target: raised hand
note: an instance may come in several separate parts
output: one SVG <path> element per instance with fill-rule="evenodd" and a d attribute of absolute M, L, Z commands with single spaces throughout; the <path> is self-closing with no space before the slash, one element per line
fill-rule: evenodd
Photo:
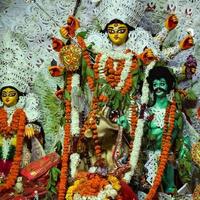
<path fill-rule="evenodd" d="M 172 15 L 168 17 L 165 22 L 165 26 L 168 30 L 169 31 L 173 30 L 177 25 L 178 23 L 178 19 L 176 15 Z"/>
<path fill-rule="evenodd" d="M 190 48 L 194 45 L 194 40 L 192 36 L 190 35 L 188 35 L 182 39 L 179 43 L 179 46 L 181 50 L 186 50 Z"/>

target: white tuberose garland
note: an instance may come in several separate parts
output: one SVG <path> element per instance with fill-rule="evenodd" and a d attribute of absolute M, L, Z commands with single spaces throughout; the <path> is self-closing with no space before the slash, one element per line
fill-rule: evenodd
<path fill-rule="evenodd" d="M 78 110 L 74 105 L 73 101 L 71 101 L 71 130 L 72 136 L 79 136 L 80 131 L 79 122 L 79 112 Z M 77 92 L 78 91 L 74 88 L 79 88 L 80 84 L 80 78 L 79 74 L 75 73 L 74 73 L 72 77 L 72 93 L 73 91 Z"/>
<path fill-rule="evenodd" d="M 79 167 L 80 161 L 80 155 L 77 153 L 73 153 L 72 155 L 71 153 L 70 160 L 70 167 L 71 177 L 74 178 L 75 178 L 76 173 L 77 169 L 78 165 Z"/>
<path fill-rule="evenodd" d="M 143 133 L 144 124 L 145 120 L 143 119 L 138 119 L 137 126 L 135 133 L 135 137 L 132 150 L 130 157 L 130 160 L 131 170 L 124 175 L 124 177 L 125 181 L 129 183 L 134 173 L 135 169 L 136 168 L 139 156 L 141 145 Z M 149 85 L 147 81 L 147 78 L 149 74 L 150 69 L 154 68 L 155 62 L 156 61 L 152 62 L 146 67 L 144 81 L 142 89 L 141 104 L 142 105 L 147 104 L 148 102 L 149 89 Z"/>

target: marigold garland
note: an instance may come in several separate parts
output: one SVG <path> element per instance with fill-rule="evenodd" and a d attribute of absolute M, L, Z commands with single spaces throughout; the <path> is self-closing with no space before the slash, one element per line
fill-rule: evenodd
<path fill-rule="evenodd" d="M 69 164 L 70 148 L 70 137 L 71 119 L 71 101 L 68 99 L 66 99 L 65 102 L 65 117 L 66 121 L 64 131 L 65 129 L 64 143 L 62 157 L 61 159 L 62 161 L 60 180 L 58 194 L 58 200 L 63 200 L 65 199 L 66 189 L 68 181 Z M 72 79 L 72 73 L 67 73 L 66 84 L 67 87 L 66 88 L 67 92 L 71 93 L 72 85 L 71 87 Z"/>
<path fill-rule="evenodd" d="M 85 196 L 89 197 L 94 196 L 98 196 L 99 192 L 103 190 L 106 185 L 111 184 L 113 189 L 117 191 L 119 191 L 121 188 L 119 180 L 116 177 L 112 176 L 108 176 L 107 179 L 102 177 L 97 174 L 92 174 L 85 172 L 79 172 L 77 176 L 77 179 L 72 186 L 69 187 L 67 193 L 66 198 L 67 200 L 71 200 L 73 199 L 73 195 L 76 193 L 80 194 L 82 197 Z"/>
<path fill-rule="evenodd" d="M 130 155 L 133 149 L 133 140 L 135 135 L 135 131 L 137 126 L 138 117 L 137 116 L 137 105 L 132 105 L 131 108 L 131 113 L 132 111 L 131 116 L 131 128 L 130 132 L 131 140 L 129 150 L 129 155 L 128 160 L 130 163 Z"/>
<path fill-rule="evenodd" d="M 121 91 L 122 95 L 126 95 L 132 88 L 133 83 L 132 74 L 138 67 L 137 61 L 137 57 L 135 55 L 132 59 L 132 63 L 130 71 L 127 78 L 126 79 L 124 85 L 121 90 L 120 93 Z"/>
<path fill-rule="evenodd" d="M 121 79 L 122 70 L 124 69 L 125 65 L 125 59 L 119 59 L 115 60 L 109 56 L 105 63 L 104 71 L 100 71 L 100 67 L 99 67 L 102 56 L 102 55 L 103 54 L 99 53 L 96 58 L 94 66 L 93 65 L 95 79 L 98 79 L 100 75 L 100 73 L 103 73 L 108 84 L 114 89 L 116 89 L 117 85 L 120 83 Z M 137 56 L 133 53 L 132 63 L 130 67 L 130 69 L 126 78 L 120 90 L 120 91 L 123 96 L 127 94 L 132 88 L 133 81 L 132 78 L 132 72 L 136 70 L 138 67 L 137 60 Z M 117 62 L 116 70 L 114 67 L 114 62 Z M 131 53 L 128 51 L 124 53 Z"/>
<path fill-rule="evenodd" d="M 10 188 L 14 185 L 17 177 L 19 173 L 21 160 L 22 158 L 23 143 L 24 135 L 26 120 L 26 116 L 25 112 L 21 109 L 18 109 L 14 112 L 11 124 L 11 126 L 8 125 L 7 113 L 2 107 L 0 110 L 0 131 L 2 135 L 6 137 L 11 136 L 16 132 L 17 136 L 17 140 L 15 153 L 10 171 L 8 175 L 4 184 L 0 185 L 0 192 L 1 192 Z"/>
<path fill-rule="evenodd" d="M 124 59 L 116 61 L 118 62 L 116 69 L 114 69 L 114 59 L 110 57 L 109 57 L 106 62 L 105 67 L 105 72 L 104 72 L 106 77 L 106 81 L 109 83 L 112 88 L 115 88 L 120 81 L 120 76 L 122 71 L 124 67 L 125 61 Z"/>
<path fill-rule="evenodd" d="M 99 78 L 99 63 L 101 59 L 102 55 L 100 52 L 96 57 L 95 60 L 95 62 L 93 66 L 94 74 L 95 79 L 98 80 Z"/>
<path fill-rule="evenodd" d="M 153 185 L 150 190 L 145 199 L 146 200 L 152 200 L 154 197 L 161 182 L 164 171 L 168 160 L 170 148 L 171 146 L 171 140 L 174 127 L 175 118 L 176 110 L 176 102 L 174 101 L 167 107 L 164 120 L 162 143 L 161 155 L 160 157 L 158 169 L 154 180 Z"/>
<path fill-rule="evenodd" d="M 98 100 L 95 98 L 94 97 L 92 104 L 92 109 L 94 112 L 94 116 L 91 121 L 90 124 L 90 128 L 92 132 L 93 136 L 92 136 L 94 144 L 95 153 L 97 157 L 97 161 L 101 160 L 102 149 L 101 148 L 98 138 L 97 125 L 96 116 L 98 108 L 98 103 L 97 105 Z"/>

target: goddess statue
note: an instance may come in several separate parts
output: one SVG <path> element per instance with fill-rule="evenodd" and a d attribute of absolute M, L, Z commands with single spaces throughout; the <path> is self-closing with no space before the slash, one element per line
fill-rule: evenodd
<path fill-rule="evenodd" d="M 1 78 L 0 83 L 0 101 L 1 105 L 0 110 L 0 153 L 0 171 L 2 178 L 0 188 L 0 192 L 10 188 L 14 185 L 21 168 L 24 167 L 32 161 L 40 158 L 44 155 L 44 151 L 41 142 L 42 142 L 42 138 L 40 134 L 40 126 L 36 123 L 40 116 L 40 113 L 38 108 L 39 102 L 36 95 L 30 92 L 31 75 L 28 73 L 32 70 L 24 69 L 22 61 L 21 65 L 13 60 L 13 64 L 7 63 L 1 63 L 0 70 L 0 74 Z M 6 34 L 7 40 L 8 42 L 9 40 L 7 36 L 8 35 L 14 36 L 11 34 Z M 8 61 L 10 57 L 7 57 L 7 61 Z M 20 48 L 18 52 L 21 53 Z"/>
<path fill-rule="evenodd" d="M 67 86 L 71 83 L 68 79 L 66 74 L 72 71 L 68 67 L 66 70 L 66 62 L 74 61 L 73 54 L 73 50 L 69 51 L 81 47 L 82 51 L 81 73 L 83 93 L 86 95 L 85 101 L 87 104 L 82 122 L 83 126 L 80 132 L 76 153 L 71 155 L 71 172 L 73 172 L 72 178 L 76 180 L 72 186 L 68 189 L 67 198 L 76 199 L 89 195 L 93 196 L 97 195 L 96 191 L 83 191 L 80 182 L 84 185 L 82 181 L 89 184 L 90 180 L 100 180 L 98 175 L 106 177 L 110 175 L 124 180 L 128 183 L 131 179 L 137 164 L 142 139 L 144 123 L 144 113 L 148 100 L 148 95 L 147 78 L 149 70 L 154 66 L 155 62 L 160 59 L 168 61 L 179 52 L 193 47 L 193 37 L 189 35 L 182 39 L 177 46 L 160 51 L 160 47 L 167 36 L 167 34 L 177 26 L 178 18 L 174 15 L 169 16 L 165 22 L 165 26 L 161 32 L 154 37 L 148 32 L 137 26 L 139 21 L 145 10 L 145 3 L 140 1 L 133 1 L 123 2 L 117 0 L 113 1 L 104 0 L 99 2 L 95 10 L 95 14 L 99 22 L 103 33 L 93 31 L 86 33 L 79 27 L 80 25 L 78 20 L 71 16 L 67 21 L 67 26 L 61 28 L 60 32 L 63 37 L 69 40 L 73 44 L 67 45 L 60 39 L 53 38 L 53 48 L 59 53 L 61 66 L 52 66 L 48 69 L 53 76 L 65 75 L 66 85 L 60 92 L 65 93 L 66 116 L 66 122 L 68 127 L 74 123 L 69 121 L 69 114 L 70 96 L 72 101 L 71 110 L 73 107 L 73 85 Z M 89 173 L 83 174 L 76 174 L 76 169 L 89 171 Z M 95 176 L 90 176 L 90 173 L 95 174 Z M 74 45 L 74 41 L 78 43 L 78 45 Z M 76 69 L 73 73 L 79 71 Z"/>

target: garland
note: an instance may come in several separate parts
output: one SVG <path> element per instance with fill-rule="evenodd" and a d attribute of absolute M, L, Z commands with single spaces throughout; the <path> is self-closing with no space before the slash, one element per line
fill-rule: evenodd
<path fill-rule="evenodd" d="M 161 183 L 163 174 L 168 160 L 170 148 L 171 148 L 171 141 L 172 135 L 174 128 L 175 117 L 176 111 L 176 102 L 174 101 L 167 107 L 164 121 L 163 133 L 162 142 L 162 146 L 161 155 L 160 157 L 158 169 L 154 180 L 153 185 L 150 190 L 145 199 L 146 200 L 151 200 L 153 199 L 160 184 Z"/>
<path fill-rule="evenodd" d="M 129 153 L 128 160 L 130 164 L 130 157 L 131 153 L 134 148 L 133 147 L 133 140 L 135 136 L 135 133 L 137 125 L 138 118 L 137 115 L 137 105 L 131 105 L 131 121 L 130 125 L 131 123 L 131 128 L 130 133 L 131 139 Z"/>
<path fill-rule="evenodd" d="M 137 123 L 135 133 L 134 133 L 135 135 L 132 147 L 132 150 L 130 155 L 130 159 L 129 163 L 131 164 L 131 168 L 129 172 L 125 172 L 127 173 L 124 175 L 124 180 L 128 183 L 130 182 L 133 175 L 138 162 L 139 155 L 142 141 L 143 132 L 145 120 L 144 119 L 144 111 L 149 99 L 149 85 L 147 81 L 147 78 L 149 74 L 149 71 L 154 67 L 155 63 L 155 61 L 153 61 L 146 67 L 145 71 L 145 75 L 143 84 L 142 88 L 141 105 L 139 116 L 138 120 L 137 118 Z"/>
<path fill-rule="evenodd" d="M 71 103 L 70 99 L 66 99 L 65 102 L 65 117 L 66 121 L 64 131 L 65 129 L 64 144 L 63 151 L 61 161 L 62 159 L 61 171 L 59 187 L 58 196 L 58 200 L 64 200 L 66 191 L 66 186 L 68 182 L 68 178 L 67 180 L 69 169 L 69 165 L 70 147 L 70 140 L 71 122 Z M 66 88 L 67 92 L 71 93 L 72 88 L 71 83 L 72 85 L 72 75 L 71 73 L 67 73 L 66 84 Z"/>
<path fill-rule="evenodd" d="M 92 69 L 92 65 L 89 53 L 87 50 L 87 48 L 83 38 L 81 36 L 77 36 L 77 41 L 81 48 L 82 48 L 83 52 L 82 54 L 84 59 L 86 63 L 88 68 L 91 69 Z M 94 80 L 91 76 L 87 76 L 87 80 L 88 84 L 89 87 L 92 92 L 94 91 Z"/>
<path fill-rule="evenodd" d="M 67 192 L 66 197 L 67 200 L 80 199 L 101 199 L 103 200 L 112 197 L 112 199 L 116 197 L 121 187 L 120 184 L 119 180 L 114 176 L 108 176 L 107 179 L 102 177 L 97 174 L 93 174 L 85 172 L 79 172 L 78 176 L 77 174 L 77 179 L 72 186 L 70 186 Z"/>
<path fill-rule="evenodd" d="M 95 63 L 93 67 L 94 71 L 94 75 L 95 79 L 101 78 L 105 79 L 108 84 L 114 89 L 120 92 L 123 96 L 127 94 L 132 88 L 132 73 L 138 68 L 137 59 L 137 55 L 136 57 L 134 53 L 128 51 L 122 55 L 114 54 L 113 54 L 111 58 L 110 56 L 99 53 L 96 57 Z M 117 63 L 116 67 L 114 65 Z"/>
<path fill-rule="evenodd" d="M 0 192 L 2 192 L 4 190 L 11 188 L 15 183 L 17 177 L 19 173 L 20 165 L 22 157 L 23 143 L 24 135 L 26 120 L 26 116 L 25 112 L 21 109 L 17 109 L 14 113 L 12 119 L 11 125 L 9 126 L 8 124 L 7 113 L 2 107 L 0 110 L 0 135 L 1 133 L 3 137 L 12 137 L 17 131 L 17 140 L 15 153 L 10 171 L 8 175 L 4 184 L 0 185 Z"/>
<path fill-rule="evenodd" d="M 114 59 L 110 57 L 109 56 L 105 64 L 105 72 L 106 80 L 110 85 L 113 88 L 115 88 L 120 81 L 120 77 L 123 69 L 124 69 L 125 59 L 123 59 L 119 60 L 116 67 L 114 67 Z"/>
<path fill-rule="evenodd" d="M 97 161 L 100 161 L 102 157 L 101 158 L 102 151 L 98 138 L 97 125 L 96 116 L 98 107 L 97 102 L 98 102 L 96 98 L 93 99 L 92 108 L 93 112 L 94 110 L 94 115 L 91 120 L 90 125 L 89 125 L 92 132 L 93 136 L 92 135 L 95 150 L 96 158 L 97 156 Z"/>
<path fill-rule="evenodd" d="M 71 104 L 71 132 L 72 136 L 78 137 L 80 133 L 80 129 L 79 126 L 80 122 L 79 117 L 79 113 L 78 108 L 77 108 L 75 103 L 74 103 L 72 99 Z M 76 73 L 74 73 L 72 79 L 72 88 L 77 88 L 77 91 L 80 84 L 80 75 Z M 75 94 L 73 95 L 77 95 L 75 91 Z M 78 98 L 77 96 L 75 97 Z"/>

